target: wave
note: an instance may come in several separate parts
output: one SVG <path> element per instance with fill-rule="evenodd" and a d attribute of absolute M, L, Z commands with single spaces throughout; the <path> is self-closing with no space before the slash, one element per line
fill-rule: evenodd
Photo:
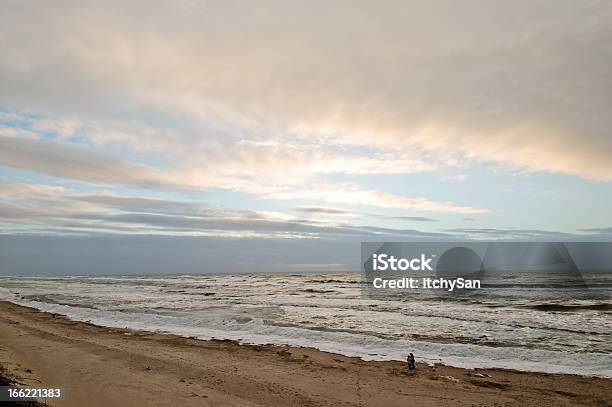
<path fill-rule="evenodd" d="M 370 284 L 366 281 L 358 280 L 349 280 L 327 279 L 316 279 L 314 280 L 305 280 L 304 283 L 314 283 L 327 284 L 331 283 L 344 284 L 354 284 L 358 285 L 365 284 Z"/>
<path fill-rule="evenodd" d="M 500 283 L 487 283 L 486 281 L 482 281 L 482 288 L 516 288 L 535 289 L 533 288 L 542 289 L 553 289 L 557 288 L 568 289 L 584 290 L 589 285 L 583 281 L 569 281 L 561 283 L 510 283 L 506 284 Z M 602 287 L 600 284 L 598 287 Z"/>
<path fill-rule="evenodd" d="M 252 277 L 236 276 L 161 278 L 112 278 L 113 283 L 105 286 L 90 284 L 99 277 L 71 279 L 0 279 L 0 284 L 16 294 L 0 286 L 0 298 L 99 325 L 166 332 L 203 339 L 230 339 L 248 343 L 306 346 L 366 359 L 404 359 L 408 350 L 422 358 L 440 359 L 446 364 L 462 367 L 500 367 L 548 372 L 612 376 L 612 356 L 610 352 L 610 322 L 607 314 L 612 308 L 610 296 L 579 298 L 573 293 L 568 300 L 541 290 L 482 290 L 482 295 L 466 297 L 435 295 L 419 293 L 409 297 L 387 298 L 383 301 L 363 296 L 358 284 L 364 284 L 352 276 L 298 276 L 294 278 L 260 275 Z M 97 309 L 79 308 L 79 304 L 93 304 Z"/>
<path fill-rule="evenodd" d="M 12 302 L 33 307 L 45 311 L 64 315 L 73 320 L 87 321 L 96 325 L 162 332 L 201 339 L 230 339 L 245 344 L 270 344 L 309 347 L 353 357 L 359 357 L 365 360 L 405 360 L 407 352 L 413 352 L 418 359 L 427 362 L 435 360 L 451 366 L 470 368 L 502 368 L 553 373 L 565 373 L 612 378 L 612 356 L 605 353 L 566 352 L 512 347 L 495 347 L 464 343 L 439 343 L 409 339 L 392 339 L 353 332 L 311 330 L 298 326 L 279 326 L 266 324 L 264 320 L 227 318 L 209 319 L 191 315 L 163 315 L 148 313 L 132 313 L 85 309 L 64 305 L 21 300 L 13 297 Z"/>
<path fill-rule="evenodd" d="M 310 293 L 320 293 L 324 294 L 329 293 L 336 293 L 339 291 L 333 290 L 316 289 L 312 288 L 308 288 L 304 289 L 298 290 L 299 292 Z"/>
<path fill-rule="evenodd" d="M 550 303 L 540 304 L 523 306 L 523 308 L 533 309 L 538 311 L 559 312 L 572 312 L 584 310 L 603 311 L 612 311 L 612 304 L 607 303 L 599 304 L 592 304 L 584 305 L 580 304 L 574 305 L 569 305 Z"/>

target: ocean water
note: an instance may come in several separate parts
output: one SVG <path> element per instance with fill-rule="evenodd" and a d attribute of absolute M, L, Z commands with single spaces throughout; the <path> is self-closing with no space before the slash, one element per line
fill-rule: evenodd
<path fill-rule="evenodd" d="M 408 352 L 414 353 L 418 361 L 433 363 L 439 362 L 458 367 L 498 367 L 532 371 L 612 377 L 612 273 L 593 273 L 583 275 L 586 286 L 562 279 L 556 280 L 549 274 L 507 273 L 488 278 L 482 289 L 459 295 L 451 295 L 441 290 L 416 290 L 408 294 L 378 298 L 367 297 L 360 272 L 336 274 L 264 274 L 177 276 L 50 277 L 44 278 L 0 277 L 0 298 L 39 309 L 65 315 L 73 319 L 111 327 L 124 327 L 171 333 L 205 339 L 233 339 L 244 343 L 306 346 L 370 360 L 404 360 Z"/>

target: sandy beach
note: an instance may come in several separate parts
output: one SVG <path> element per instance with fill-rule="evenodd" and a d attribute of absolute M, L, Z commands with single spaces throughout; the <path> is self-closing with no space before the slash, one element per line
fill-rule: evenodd
<path fill-rule="evenodd" d="M 434 367 L 419 363 L 415 373 L 409 374 L 404 363 L 396 362 L 369 362 L 313 349 L 271 346 L 248 346 L 229 341 L 204 341 L 164 334 L 100 327 L 6 302 L 0 302 L 0 364 L 23 385 L 61 387 L 66 397 L 50 404 L 60 406 L 203 406 L 407 406 L 607 406 L 612 398 L 612 383 L 609 379 L 491 369 L 470 370 L 438 365 Z"/>

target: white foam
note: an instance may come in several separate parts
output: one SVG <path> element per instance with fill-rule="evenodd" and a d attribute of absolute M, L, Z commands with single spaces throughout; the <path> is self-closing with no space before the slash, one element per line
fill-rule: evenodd
<path fill-rule="evenodd" d="M 438 362 L 453 366 L 467 368 L 502 368 L 553 373 L 565 373 L 612 378 L 612 356 L 605 353 L 565 352 L 509 347 L 491 347 L 468 344 L 446 344 L 406 340 L 390 340 L 368 335 L 343 332 L 331 332 L 311 330 L 297 327 L 284 327 L 265 324 L 262 319 L 253 319 L 246 323 L 241 323 L 220 312 L 209 315 L 195 315 L 187 313 L 173 313 L 166 315 L 151 313 L 99 310 L 19 299 L 6 289 L 0 288 L 0 298 L 48 312 L 64 315 L 74 320 L 84 321 L 103 326 L 163 332 L 206 339 L 216 338 L 236 340 L 246 344 L 271 344 L 310 347 L 329 352 L 358 357 L 368 360 L 404 360 L 408 352 L 413 352 L 419 360 L 429 363 Z"/>

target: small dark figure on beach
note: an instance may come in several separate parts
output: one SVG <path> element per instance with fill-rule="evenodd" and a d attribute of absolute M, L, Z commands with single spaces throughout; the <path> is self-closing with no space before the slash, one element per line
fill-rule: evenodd
<path fill-rule="evenodd" d="M 415 370 L 416 368 L 415 359 L 413 353 L 410 353 L 408 357 L 407 356 L 408 369 L 411 370 Z"/>

